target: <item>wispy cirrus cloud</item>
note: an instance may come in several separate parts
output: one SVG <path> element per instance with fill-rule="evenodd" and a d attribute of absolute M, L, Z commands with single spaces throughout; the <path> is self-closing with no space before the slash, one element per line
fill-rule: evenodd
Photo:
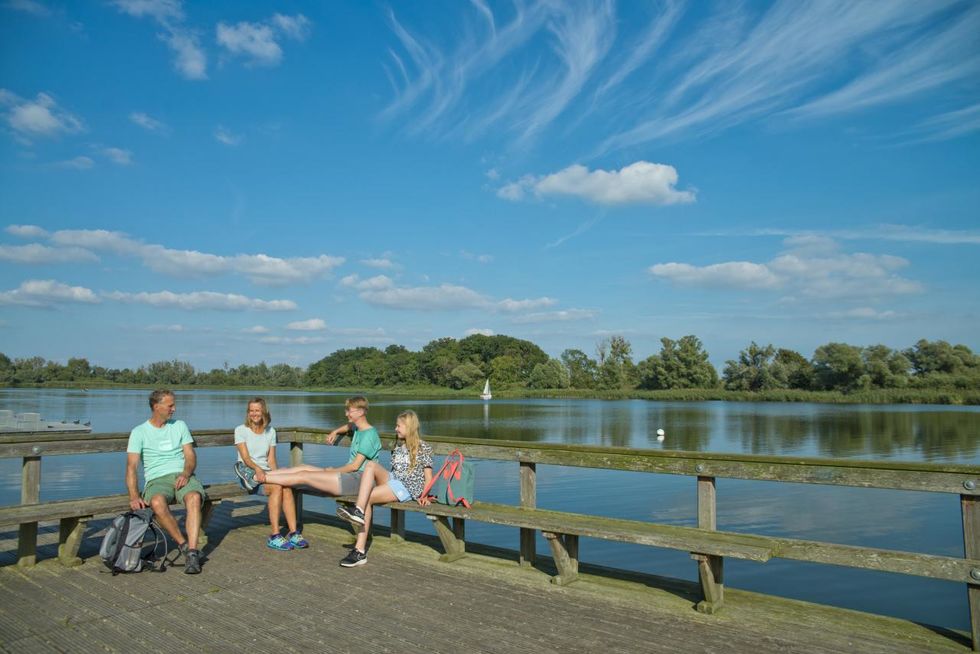
<path fill-rule="evenodd" d="M 329 275 L 346 260 L 342 257 L 323 255 L 308 257 L 279 258 L 263 254 L 241 254 L 226 256 L 190 250 L 171 249 L 158 244 L 147 244 L 122 232 L 102 230 L 58 230 L 52 233 L 32 225 L 10 225 L 6 231 L 28 237 L 41 237 L 62 248 L 78 248 L 93 252 L 108 252 L 119 256 L 139 258 L 147 268 L 163 274 L 180 277 L 201 277 L 228 273 L 241 274 L 258 285 L 275 286 L 309 282 Z"/>
<path fill-rule="evenodd" d="M 980 245 L 980 230 L 956 230 L 932 228 L 923 226 L 884 223 L 863 227 L 829 230 L 802 230 L 770 228 L 747 231 L 726 231 L 703 233 L 703 235 L 727 237 L 735 235 L 748 236 L 774 236 L 795 238 L 802 237 L 819 237 L 842 240 L 860 240 L 910 242 L 950 245 Z"/>
<path fill-rule="evenodd" d="M 219 125 L 214 129 L 214 138 L 221 143 L 228 146 L 238 146 L 243 140 L 243 136 L 233 132 L 223 126 Z"/>
<path fill-rule="evenodd" d="M 132 112 L 129 116 L 130 121 L 146 130 L 153 132 L 165 133 L 170 130 L 164 123 L 142 112 Z"/>
<path fill-rule="evenodd" d="M 564 322 L 586 320 L 591 320 L 598 316 L 599 311 L 588 309 L 576 309 L 561 310 L 548 312 L 535 312 L 512 318 L 511 322 L 517 324 L 527 324 L 549 322 Z"/>
<path fill-rule="evenodd" d="M 642 161 L 637 161 L 617 171 L 596 170 L 592 171 L 581 165 L 570 166 L 558 172 L 543 176 L 526 176 L 515 182 L 508 183 L 498 190 L 497 195 L 504 199 L 515 201 L 522 200 L 530 193 L 536 196 L 559 195 L 578 197 L 601 205 L 617 205 L 642 203 L 663 205 L 694 202 L 695 192 L 677 190 L 678 173 L 672 166 Z"/>
<path fill-rule="evenodd" d="M 286 325 L 286 329 L 297 331 L 324 331 L 327 327 L 326 323 L 323 319 L 317 318 L 300 321 L 291 322 Z"/>
<path fill-rule="evenodd" d="M 397 46 L 391 49 L 388 70 L 394 97 L 380 118 L 407 126 L 412 133 L 467 140 L 506 132 L 520 145 L 550 129 L 570 131 L 587 120 L 595 135 L 593 153 L 598 155 L 667 139 L 698 138 L 761 119 L 779 118 L 782 126 L 870 110 L 902 102 L 922 101 L 938 89 L 965 88 L 942 103 L 919 102 L 915 110 L 916 125 L 932 138 L 952 138 L 975 129 L 962 127 L 954 119 L 977 102 L 968 85 L 980 75 L 980 53 L 975 46 L 975 34 L 980 32 L 980 5 L 962 1 L 859 3 L 837 0 L 813 3 L 782 0 L 767 4 L 723 3 L 693 11 L 673 0 L 618 11 L 611 2 L 554 3 L 543 0 L 518 4 L 511 12 L 478 1 L 461 6 L 447 30 L 444 23 L 410 26 L 391 13 L 389 21 Z M 687 35 L 679 39 L 681 24 Z"/>

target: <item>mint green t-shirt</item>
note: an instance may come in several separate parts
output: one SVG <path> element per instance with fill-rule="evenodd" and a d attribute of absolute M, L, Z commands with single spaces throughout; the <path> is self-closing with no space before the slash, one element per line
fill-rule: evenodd
<path fill-rule="evenodd" d="M 373 426 L 364 430 L 359 430 L 355 431 L 350 448 L 349 458 L 348 463 L 353 462 L 358 454 L 363 454 L 365 459 L 357 471 L 362 471 L 368 461 L 376 459 L 381 449 L 381 443 L 379 435 L 377 431 Z"/>
<path fill-rule="evenodd" d="M 183 445 L 194 442 L 186 424 L 180 420 L 170 420 L 160 428 L 155 427 L 148 421 L 139 425 L 132 430 L 128 441 L 127 452 L 140 454 L 144 468 L 144 478 L 147 482 L 168 474 L 178 474 L 183 471 L 185 462 Z"/>

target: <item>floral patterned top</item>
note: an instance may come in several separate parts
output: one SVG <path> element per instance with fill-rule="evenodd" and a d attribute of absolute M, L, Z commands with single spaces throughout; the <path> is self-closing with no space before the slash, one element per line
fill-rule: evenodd
<path fill-rule="evenodd" d="M 424 472 L 425 468 L 432 468 L 433 451 L 430 445 L 421 440 L 416 460 L 416 464 L 413 469 L 409 470 L 410 454 L 406 445 L 401 441 L 392 452 L 391 461 L 391 475 L 396 479 L 402 482 L 414 499 L 418 498 L 424 489 L 425 481 Z"/>

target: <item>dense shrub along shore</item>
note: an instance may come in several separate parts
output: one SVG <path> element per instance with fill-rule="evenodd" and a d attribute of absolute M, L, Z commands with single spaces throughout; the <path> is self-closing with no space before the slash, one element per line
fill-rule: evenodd
<path fill-rule="evenodd" d="M 660 352 L 635 363 L 630 342 L 618 335 L 598 342 L 593 356 L 572 348 L 553 359 L 534 343 L 507 336 L 472 335 L 463 339 L 443 338 L 432 341 L 416 352 L 395 344 L 386 348 L 364 347 L 337 350 L 305 368 L 280 364 L 243 365 L 198 371 L 189 363 L 176 360 L 155 362 L 136 368 L 113 369 L 91 364 L 86 358 L 71 358 L 65 364 L 36 357 L 11 359 L 0 352 L 0 385 L 9 387 L 32 386 L 159 386 L 217 388 L 346 389 L 452 395 L 478 388 L 489 377 L 497 396 L 636 398 L 701 401 L 714 400 L 898 403 L 980 404 L 980 358 L 964 345 L 922 340 L 901 351 L 882 345 L 863 347 L 834 342 L 818 347 L 809 359 L 792 350 L 751 343 L 718 374 L 700 340 L 691 334 L 676 340 L 662 338 Z"/>

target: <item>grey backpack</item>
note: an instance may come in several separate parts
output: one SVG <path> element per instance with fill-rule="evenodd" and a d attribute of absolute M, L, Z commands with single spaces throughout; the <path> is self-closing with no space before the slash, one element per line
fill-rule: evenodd
<path fill-rule="evenodd" d="M 100 558 L 113 575 L 123 572 L 140 572 L 144 570 L 155 570 L 164 571 L 168 545 L 166 535 L 161 528 L 152 522 L 153 514 L 152 509 L 146 508 L 140 510 L 126 512 L 114 518 L 103 539 L 100 549 Z"/>

